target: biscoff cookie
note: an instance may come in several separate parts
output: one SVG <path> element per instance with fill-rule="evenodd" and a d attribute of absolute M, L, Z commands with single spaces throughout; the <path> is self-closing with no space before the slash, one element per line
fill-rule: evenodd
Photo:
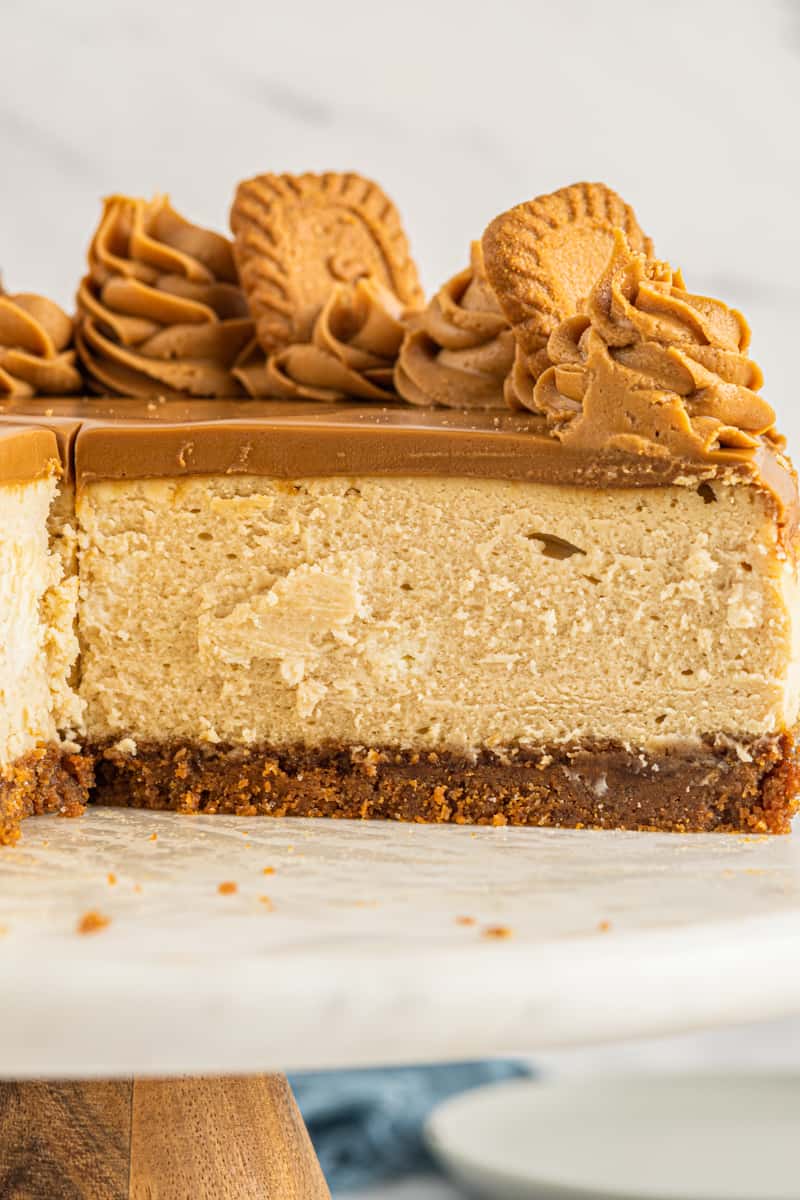
<path fill-rule="evenodd" d="M 632 249 L 652 254 L 652 245 L 639 226 L 632 208 L 604 184 L 580 182 L 516 206 L 491 221 L 482 238 L 486 273 L 534 376 L 547 366 L 546 346 L 548 338 L 560 322 L 573 315 L 605 268 L 613 248 L 615 227 L 622 229 Z"/>
<path fill-rule="evenodd" d="M 240 277 L 255 321 L 258 340 L 268 354 L 294 343 L 309 341 L 316 318 L 335 285 L 368 278 L 388 288 L 407 307 L 419 307 L 424 297 L 396 207 L 376 184 L 356 174 L 327 172 L 323 174 L 282 175 L 265 174 L 239 184 L 231 212 L 231 227 L 235 236 L 234 250 Z"/>

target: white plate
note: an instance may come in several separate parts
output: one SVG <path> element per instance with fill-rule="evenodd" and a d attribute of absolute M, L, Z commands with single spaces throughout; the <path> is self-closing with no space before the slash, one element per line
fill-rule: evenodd
<path fill-rule="evenodd" d="M 800 1160 L 797 1135 L 800 1124 L 800 1077 L 736 1074 L 616 1078 L 552 1083 L 517 1081 L 480 1088 L 442 1104 L 430 1117 L 426 1132 L 433 1153 L 456 1180 L 473 1194 L 492 1200 L 796 1200 L 800 1194 Z"/>

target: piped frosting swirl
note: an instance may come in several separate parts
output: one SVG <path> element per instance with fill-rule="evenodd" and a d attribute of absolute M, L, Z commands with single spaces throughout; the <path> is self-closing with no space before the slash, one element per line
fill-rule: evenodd
<path fill-rule="evenodd" d="M 354 283 L 334 285 L 313 324 L 310 340 L 294 343 L 266 357 L 254 342 L 250 345 L 233 373 L 249 394 L 255 397 L 270 396 L 321 401 L 335 401 L 350 398 L 386 402 L 396 399 L 393 385 L 394 365 L 404 334 L 403 316 L 404 307 L 394 294 L 375 280 L 363 278 Z"/>
<path fill-rule="evenodd" d="M 395 377 L 397 391 L 409 403 L 420 406 L 434 405 L 454 408 L 491 409 L 504 407 L 503 386 L 514 360 L 514 338 L 508 321 L 503 314 L 485 272 L 481 242 L 472 243 L 470 266 L 447 281 L 423 311 L 412 318 L 400 352 Z"/>
<path fill-rule="evenodd" d="M 31 293 L 5 294 L 0 288 L 0 395 L 23 398 L 39 395 L 70 395 L 82 390 L 82 377 L 76 365 L 76 355 L 73 346 L 73 321 L 59 306 L 48 298 Z"/>
<path fill-rule="evenodd" d="M 157 196 L 152 201 L 115 195 L 105 201 L 101 222 L 89 249 L 89 270 L 78 291 L 79 327 L 77 337 L 79 352 L 95 390 L 141 397 L 168 392 L 215 397 L 241 393 L 230 369 L 252 337 L 254 328 L 238 280 L 230 242 L 223 236 L 191 224 L 174 210 L 166 196 Z"/>
<path fill-rule="evenodd" d="M 703 458 L 719 450 L 749 450 L 765 439 L 773 445 L 782 442 L 774 427 L 775 411 L 757 392 L 763 381 L 759 367 L 747 356 L 750 331 L 742 315 L 719 301 L 687 292 L 680 272 L 631 250 L 622 231 L 617 231 L 608 265 L 576 315 L 565 320 L 551 333 L 546 348 L 552 365 L 534 382 L 520 353 L 508 386 L 516 405 L 543 414 L 553 434 L 569 447 Z"/>

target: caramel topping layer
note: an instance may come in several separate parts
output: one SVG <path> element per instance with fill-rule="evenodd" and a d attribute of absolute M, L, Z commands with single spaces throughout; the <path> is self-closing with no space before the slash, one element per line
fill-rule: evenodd
<path fill-rule="evenodd" d="M 29 397 L 39 394 L 63 395 L 78 392 L 82 387 L 81 375 L 75 364 L 75 351 L 72 347 L 73 321 L 54 301 L 31 293 L 5 294 L 0 288 L 0 396 Z"/>
<path fill-rule="evenodd" d="M 409 403 L 420 406 L 435 405 L 454 408 L 483 409 L 502 408 L 504 404 L 504 381 L 510 372 L 514 357 L 514 337 L 485 273 L 481 242 L 473 242 L 470 266 L 445 283 L 423 312 L 411 320 L 411 327 L 404 340 L 397 366 L 395 379 L 397 391 Z"/>
<path fill-rule="evenodd" d="M 293 344 L 266 357 L 256 344 L 251 346 L 234 374 L 250 395 L 329 401 L 353 398 L 385 402 L 394 399 L 394 366 L 404 333 L 402 304 L 390 291 L 372 280 L 362 279 L 351 285 L 336 284 L 315 321 L 309 342 Z"/>
<path fill-rule="evenodd" d="M 757 392 L 763 382 L 760 370 L 747 356 L 750 332 L 743 317 L 719 301 L 688 293 L 679 272 L 631 250 L 622 232 L 617 230 L 611 259 L 577 315 L 561 323 L 549 337 L 547 350 L 552 363 L 534 385 L 518 363 L 512 383 L 519 404 L 542 415 L 562 445 L 589 450 L 623 450 L 636 453 L 702 460 L 717 451 L 752 452 L 765 440 L 780 449 L 783 443 L 774 429 L 775 411 Z"/>
<path fill-rule="evenodd" d="M 231 226 L 235 236 L 235 252 L 241 278 L 256 324 L 258 340 L 268 355 L 292 345 L 307 345 L 312 340 L 316 322 L 337 284 L 354 284 L 360 279 L 371 279 L 391 291 L 405 305 L 417 307 L 422 303 L 422 293 L 399 215 L 394 205 L 375 183 L 356 174 L 327 172 L 323 174 L 283 175 L 265 174 L 240 184 L 231 211 Z"/>
<path fill-rule="evenodd" d="M 16 425 L 2 420 L 0 424 L 0 483 L 25 483 L 60 472 L 59 449 L 55 435 L 51 430 L 33 425 Z"/>
<path fill-rule="evenodd" d="M 10 401 L 1 408 L 0 427 L 15 422 L 35 424 L 69 436 L 64 446 L 74 454 L 80 480 L 237 473 L 262 474 L 289 480 L 309 476 L 376 475 L 447 476 L 525 480 L 590 487 L 649 487 L 677 483 L 695 487 L 709 481 L 752 486 L 772 495 L 785 541 L 793 537 L 798 515 L 797 482 L 787 458 L 767 439 L 750 451 L 713 450 L 702 460 L 609 447 L 601 451 L 565 445 L 548 430 L 545 417 L 528 412 L 488 412 L 289 400 L 145 400 L 104 398 L 86 400 L 66 399 Z"/>
<path fill-rule="evenodd" d="M 77 340 L 80 354 L 95 390 L 136 397 L 154 395 L 167 391 L 196 396 L 231 396 L 240 392 L 231 368 L 253 335 L 253 327 L 238 280 L 230 242 L 224 237 L 189 223 L 173 209 L 167 197 L 159 196 L 151 201 L 114 195 L 105 201 L 101 222 L 89 249 L 89 272 L 80 285 L 78 296 L 79 326 Z"/>

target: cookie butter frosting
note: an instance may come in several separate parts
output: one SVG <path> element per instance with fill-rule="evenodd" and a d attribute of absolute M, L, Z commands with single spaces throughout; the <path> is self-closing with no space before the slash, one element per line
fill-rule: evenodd
<path fill-rule="evenodd" d="M 322 401 L 334 401 L 354 397 L 365 400 L 388 401 L 394 398 L 393 378 L 395 361 L 403 338 L 403 305 L 393 293 L 373 279 L 360 279 L 355 284 L 335 284 L 315 320 L 309 341 L 298 341 L 266 357 L 254 342 L 247 350 L 241 363 L 233 372 L 251 396 L 271 396 Z"/>
<path fill-rule="evenodd" d="M 81 375 L 75 363 L 76 354 L 72 347 L 73 321 L 53 300 L 31 293 L 5 294 L 0 288 L 0 395 L 16 397 L 31 397 L 38 394 L 59 395 L 73 394 L 81 390 Z"/>
<path fill-rule="evenodd" d="M 552 364 L 534 383 L 519 357 L 508 388 L 517 404 L 544 415 L 551 430 L 564 446 L 593 450 L 624 450 L 639 453 L 701 458 L 719 450 L 751 450 L 764 439 L 773 444 L 781 440 L 774 430 L 775 412 L 757 392 L 763 382 L 760 368 L 748 358 L 749 330 L 743 316 L 720 301 L 687 292 L 680 272 L 631 249 L 622 231 L 617 231 L 608 265 L 576 315 L 563 321 L 550 335 L 546 349 Z"/>
<path fill-rule="evenodd" d="M 238 280 L 230 242 L 223 236 L 195 226 L 176 213 L 166 196 L 156 196 L 152 201 L 115 195 L 105 201 L 101 222 L 89 248 L 89 270 L 78 291 L 79 325 L 77 339 L 80 355 L 96 390 L 141 397 L 168 391 L 198 396 L 222 396 L 240 393 L 230 369 L 252 336 L 253 327 Z"/>
<path fill-rule="evenodd" d="M 514 338 L 508 321 L 503 314 L 485 272 L 481 242 L 472 243 L 470 266 L 446 282 L 423 312 L 413 318 L 401 349 L 395 376 L 397 391 L 410 404 L 481 409 L 504 407 L 503 386 L 514 360 Z"/>

